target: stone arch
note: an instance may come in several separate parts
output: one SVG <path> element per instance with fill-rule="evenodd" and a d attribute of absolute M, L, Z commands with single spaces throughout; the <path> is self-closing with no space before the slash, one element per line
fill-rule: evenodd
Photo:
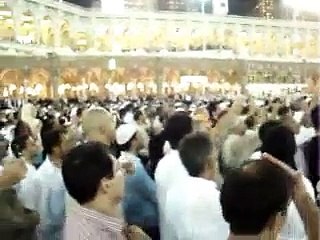
<path fill-rule="evenodd" d="M 23 74 L 20 70 L 16 69 L 3 69 L 0 74 L 0 94 L 4 93 L 5 92 L 4 90 L 6 89 L 8 95 L 17 97 L 19 94 L 19 89 L 23 84 Z"/>

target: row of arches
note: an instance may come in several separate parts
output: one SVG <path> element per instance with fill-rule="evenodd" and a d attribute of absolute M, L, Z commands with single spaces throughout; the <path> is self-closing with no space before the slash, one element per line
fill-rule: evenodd
<path fill-rule="evenodd" d="M 23 97 L 27 96 L 52 97 L 55 93 L 59 96 L 69 96 L 80 95 L 84 96 L 93 95 L 104 95 L 109 94 L 113 95 L 142 94 L 170 93 L 182 91 L 200 92 L 207 88 L 215 89 L 218 83 L 228 83 L 230 86 L 236 84 L 240 77 L 239 73 L 233 70 L 225 71 L 213 70 L 203 71 L 188 69 L 179 70 L 167 67 L 163 68 L 159 71 L 146 67 L 138 67 L 136 68 L 118 68 L 115 70 L 109 70 L 101 68 L 65 68 L 60 70 L 57 75 L 43 68 L 25 69 L 3 69 L 0 73 L 0 95 L 4 96 Z M 186 83 L 181 80 L 182 76 L 204 77 L 206 78 L 205 86 L 196 80 L 194 83 Z"/>
<path fill-rule="evenodd" d="M 142 49 L 148 52 L 164 50 L 175 52 L 188 50 L 192 51 L 205 49 L 210 50 L 229 50 L 239 54 L 252 56 L 261 55 L 266 56 L 320 58 L 320 45 L 318 40 L 320 35 L 320 29 L 299 29 L 261 26 L 247 25 L 242 25 L 218 23 L 204 23 L 200 20 L 191 22 L 177 21 L 138 19 L 104 19 L 94 22 L 87 18 L 68 17 L 57 13 L 50 15 L 46 15 L 40 18 L 32 11 L 28 9 L 22 12 L 19 17 L 14 18 L 12 9 L 4 5 L 0 10 L 2 14 L 0 21 L 0 38 L 7 40 L 14 40 L 24 44 L 41 44 L 50 47 L 68 47 L 75 51 L 84 51 L 91 49 L 98 51 L 130 51 Z"/>

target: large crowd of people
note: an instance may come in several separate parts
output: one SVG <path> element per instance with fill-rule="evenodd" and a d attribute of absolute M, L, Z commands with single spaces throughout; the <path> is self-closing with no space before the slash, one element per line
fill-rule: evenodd
<path fill-rule="evenodd" d="M 21 101 L 11 98 L 1 100 L 0 124 L 0 239 L 9 240 L 141 240 L 145 239 L 164 240 L 239 240 L 261 239 L 266 240 L 319 240 L 320 147 L 320 110 L 318 89 L 310 94 L 256 99 L 247 95 L 233 96 L 216 96 L 210 99 L 173 95 L 162 98 L 153 96 L 127 99 L 102 99 L 91 98 L 86 100 L 72 99 L 49 100 L 32 99 Z"/>

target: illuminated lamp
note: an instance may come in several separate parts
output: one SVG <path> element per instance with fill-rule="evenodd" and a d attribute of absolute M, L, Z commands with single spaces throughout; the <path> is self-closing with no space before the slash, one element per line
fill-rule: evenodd
<path fill-rule="evenodd" d="M 8 97 L 9 95 L 8 89 L 6 88 L 4 88 L 3 95 L 3 97 Z"/>
<path fill-rule="evenodd" d="M 19 94 L 23 94 L 25 90 L 25 89 L 22 85 L 19 90 Z"/>
<path fill-rule="evenodd" d="M 18 87 L 14 84 L 10 84 L 8 88 L 10 94 L 11 96 L 12 92 L 16 90 L 17 88 Z"/>
<path fill-rule="evenodd" d="M 115 59 L 113 58 L 111 58 L 108 62 L 108 69 L 111 70 L 115 70 L 117 68 L 117 64 Z"/>
<path fill-rule="evenodd" d="M 130 82 L 127 86 L 127 90 L 130 91 L 132 91 L 133 90 L 135 86 L 134 87 L 134 83 Z"/>
<path fill-rule="evenodd" d="M 59 85 L 58 88 L 58 93 L 60 96 L 64 95 L 65 89 L 64 85 L 62 84 L 63 85 Z"/>
<path fill-rule="evenodd" d="M 140 82 L 137 84 L 137 88 L 140 90 L 144 90 L 144 84 Z"/>
<path fill-rule="evenodd" d="M 98 86 L 94 83 L 90 83 L 89 87 L 89 91 L 92 91 L 99 92 L 99 90 Z"/>

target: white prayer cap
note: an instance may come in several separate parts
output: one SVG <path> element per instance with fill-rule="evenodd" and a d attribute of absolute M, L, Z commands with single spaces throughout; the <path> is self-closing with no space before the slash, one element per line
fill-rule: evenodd
<path fill-rule="evenodd" d="M 122 124 L 124 125 L 120 125 L 116 131 L 116 140 L 117 144 L 122 145 L 128 142 L 134 135 L 137 131 L 138 130 L 136 125 L 132 124 Z"/>

